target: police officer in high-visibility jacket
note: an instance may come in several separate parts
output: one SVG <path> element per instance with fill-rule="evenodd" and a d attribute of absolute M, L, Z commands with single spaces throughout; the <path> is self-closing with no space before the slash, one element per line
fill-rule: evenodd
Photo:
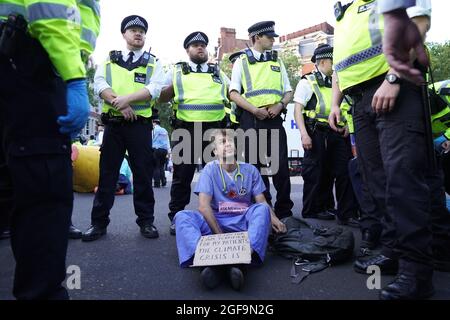
<path fill-rule="evenodd" d="M 432 129 L 437 162 L 437 169 L 431 173 L 428 179 L 431 195 L 432 222 L 431 227 L 433 233 L 432 248 L 434 266 L 436 270 L 444 272 L 450 272 L 450 214 L 447 209 L 445 190 L 445 186 L 449 184 L 449 176 L 450 172 L 448 154 L 450 151 L 450 80 L 446 80 L 435 84 L 430 85 L 430 98 Z"/>
<path fill-rule="evenodd" d="M 0 0 L 0 139 L 2 143 L 0 150 L 0 203 L 8 209 L 1 208 L 0 215 L 10 210 L 12 214 L 11 235 L 11 244 L 16 263 L 13 295 L 19 299 L 68 299 L 68 294 L 62 283 L 66 276 L 65 261 L 71 212 L 73 207 L 71 149 L 71 140 L 84 126 L 90 113 L 84 65 L 81 56 L 80 36 L 81 32 L 79 5 L 77 0 L 50 0 L 42 1 Z"/>
<path fill-rule="evenodd" d="M 334 129 L 340 118 L 339 104 L 342 100 L 342 93 L 350 95 L 354 103 L 353 115 L 358 158 L 363 174 L 363 179 L 375 201 L 378 210 L 383 216 L 382 252 L 366 260 L 358 259 L 354 266 L 356 271 L 366 273 L 369 266 L 378 266 L 383 274 L 397 274 L 396 278 L 380 292 L 380 299 L 417 299 L 430 297 L 434 293 L 432 282 L 433 267 L 431 256 L 432 234 L 430 228 L 431 219 L 430 208 L 430 189 L 427 184 L 427 176 L 430 171 L 427 159 L 428 142 L 425 134 L 424 107 L 421 89 L 408 81 L 400 79 L 397 72 L 390 68 L 383 53 L 382 43 L 383 33 L 383 17 L 377 13 L 377 1 L 358 0 L 336 10 L 337 19 L 334 43 L 334 59 L 337 76 L 333 84 L 333 102 L 329 120 Z M 352 29 L 352 37 L 347 36 Z"/>
<path fill-rule="evenodd" d="M 287 140 L 286 133 L 282 123 L 281 113 L 286 111 L 286 105 L 292 100 L 292 90 L 283 61 L 278 56 L 278 52 L 273 50 L 274 38 L 279 36 L 275 33 L 273 21 L 264 21 L 252 25 L 248 30 L 254 48 L 248 49 L 236 61 L 233 67 L 232 77 L 230 87 L 230 98 L 243 110 L 240 120 L 240 127 L 244 130 L 256 130 L 258 139 L 265 139 L 257 144 L 257 154 L 250 154 L 250 146 L 246 144 L 246 161 L 255 165 L 261 170 L 264 166 L 278 164 L 277 168 L 271 171 L 267 170 L 261 171 L 266 187 L 265 195 L 267 202 L 271 204 L 270 186 L 268 173 L 272 176 L 277 194 L 277 198 L 274 208 L 277 218 L 284 218 L 292 215 L 293 202 L 290 197 L 291 189 L 288 162 Z M 278 154 L 271 154 L 272 162 L 267 164 L 269 152 L 263 155 L 260 151 L 261 144 L 268 150 L 279 148 Z M 271 145 L 271 137 L 279 135 L 276 147 Z M 268 135 L 261 135 L 260 129 L 266 130 Z M 251 159 L 257 157 L 257 164 Z"/>
<path fill-rule="evenodd" d="M 438 130 L 443 134 L 437 142 L 440 149 L 440 153 L 442 153 L 442 161 L 445 179 L 444 180 L 445 190 L 447 194 L 450 194 L 450 154 L 448 148 L 450 144 L 450 80 L 447 80 L 434 84 L 431 89 L 435 89 L 440 98 L 441 106 L 444 107 L 443 103 L 446 103 L 447 109 L 443 108 L 443 110 L 437 113 L 432 115 L 433 127 L 434 134 Z"/>
<path fill-rule="evenodd" d="M 116 183 L 118 179 L 120 167 L 127 150 L 130 164 L 133 174 L 133 193 L 134 207 L 137 217 L 136 222 L 140 228 L 141 234 L 147 238 L 155 238 L 159 236 L 158 231 L 154 225 L 154 207 L 155 203 L 152 186 L 153 165 L 152 142 L 152 106 L 159 95 L 164 74 L 160 63 L 155 56 L 144 50 L 145 41 L 148 28 L 148 22 L 141 16 L 133 15 L 123 19 L 120 29 L 127 46 L 121 51 L 111 51 L 108 59 L 102 66 L 98 68 L 95 77 L 95 90 L 104 101 L 102 111 L 102 122 L 106 125 L 101 149 L 99 185 L 95 197 L 91 214 L 91 225 L 82 237 L 82 241 L 94 241 L 106 234 L 110 211 L 113 205 Z"/>
<path fill-rule="evenodd" d="M 340 224 L 350 224 L 359 228 L 357 220 L 357 203 L 353 192 L 350 178 L 348 172 L 348 162 L 352 157 L 350 141 L 348 134 L 348 129 L 339 133 L 331 129 L 328 123 L 328 117 L 331 107 L 332 90 L 331 86 L 333 47 L 323 44 L 316 49 L 311 61 L 316 64 L 316 70 L 304 76 L 298 85 L 294 96 L 295 106 L 295 118 L 300 130 L 303 147 L 305 151 L 302 167 L 302 175 L 304 180 L 303 197 L 303 206 L 302 217 L 307 218 L 314 218 L 328 220 L 334 220 L 335 216 L 328 209 L 328 197 L 332 194 L 333 184 L 336 188 L 337 206 L 336 218 Z M 341 123 L 342 128 L 346 125 Z"/>
<path fill-rule="evenodd" d="M 229 113 L 230 120 L 230 124 L 232 129 L 237 129 L 239 126 L 239 121 L 242 110 L 239 106 L 237 106 L 235 102 L 231 102 L 231 107 L 227 110 L 226 108 L 226 112 Z M 232 65 L 234 65 L 234 64 L 239 57 L 239 56 L 243 54 L 241 50 L 230 55 L 228 58 Z"/>
<path fill-rule="evenodd" d="M 100 30 L 100 9 L 99 0 L 77 0 L 80 12 L 82 17 L 81 26 L 80 44 L 81 50 L 82 59 L 85 64 L 89 64 L 89 59 L 95 48 L 96 43 Z M 79 239 L 82 237 L 82 233 L 79 229 L 75 227 L 71 221 L 69 229 L 69 239 Z"/>
<path fill-rule="evenodd" d="M 205 164 L 203 152 L 210 142 L 197 140 L 196 136 L 202 138 L 206 130 L 217 128 L 224 128 L 228 125 L 225 108 L 230 108 L 227 94 L 229 79 L 220 69 L 218 65 L 207 63 L 208 57 L 207 47 L 209 40 L 206 34 L 200 31 L 195 31 L 188 35 L 183 42 L 183 46 L 189 58 L 188 62 L 178 62 L 166 75 L 164 83 L 165 87 L 160 100 L 165 101 L 172 99 L 174 115 L 171 122 L 175 132 L 188 132 L 190 136 L 183 136 L 177 140 L 172 140 L 172 157 L 174 164 L 172 185 L 170 193 L 171 197 L 168 216 L 171 221 L 170 234 L 175 235 L 175 226 L 172 219 L 178 212 L 184 210 L 190 201 L 191 185 L 196 168 L 199 163 Z M 184 159 L 187 153 L 191 154 L 188 159 Z M 182 150 L 183 145 L 191 150 Z M 202 151 L 199 155 L 197 151 Z"/>
<path fill-rule="evenodd" d="M 357 149 L 355 139 L 355 132 L 351 108 L 350 104 L 352 103 L 350 98 L 346 97 L 347 103 L 342 103 L 340 108 L 342 115 L 346 120 L 351 142 L 353 158 L 349 162 L 349 175 L 351 180 L 354 193 L 359 205 L 359 220 L 358 220 L 361 233 L 361 241 L 360 245 L 359 256 L 366 256 L 372 254 L 372 250 L 378 247 L 382 228 L 379 218 L 380 215 L 376 212 L 377 207 L 373 198 L 370 194 L 367 187 L 362 180 L 362 174 L 357 159 Z"/>
<path fill-rule="evenodd" d="M 92 53 L 93 53 L 100 30 L 100 21 L 99 0 L 77 0 L 79 4 L 80 11 L 83 18 L 81 22 L 81 30 L 80 43 L 82 51 L 82 57 L 84 61 L 87 61 Z"/>

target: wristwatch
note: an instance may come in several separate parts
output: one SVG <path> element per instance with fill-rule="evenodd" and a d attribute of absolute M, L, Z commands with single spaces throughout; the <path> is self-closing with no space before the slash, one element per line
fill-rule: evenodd
<path fill-rule="evenodd" d="M 286 109 L 286 104 L 282 101 L 278 102 L 282 104 L 282 109 Z"/>
<path fill-rule="evenodd" d="M 391 84 L 400 84 L 402 81 L 403 80 L 396 75 L 394 74 L 387 74 L 385 78 L 387 82 L 389 82 Z"/>

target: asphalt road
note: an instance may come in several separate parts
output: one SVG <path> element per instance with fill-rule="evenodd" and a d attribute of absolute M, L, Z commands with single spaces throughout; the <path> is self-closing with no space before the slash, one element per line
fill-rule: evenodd
<path fill-rule="evenodd" d="M 132 196 L 117 196 L 111 215 L 111 222 L 106 236 L 96 242 L 84 243 L 79 240 L 70 240 L 66 265 L 79 265 L 81 272 L 81 289 L 69 291 L 71 298 L 77 300 L 113 299 L 118 300 L 152 299 L 189 300 L 292 300 L 338 300 L 372 300 L 378 298 L 378 290 L 369 290 L 366 285 L 367 276 L 354 273 L 351 260 L 345 264 L 331 267 L 319 273 L 311 275 L 299 285 L 290 284 L 290 273 L 291 261 L 269 253 L 263 266 L 249 271 L 243 291 L 235 292 L 226 282 L 213 291 L 206 290 L 201 286 L 198 269 L 181 269 L 178 265 L 175 237 L 169 235 L 169 221 L 167 217 L 170 188 L 155 189 L 156 206 L 155 211 L 155 224 L 159 230 L 161 236 L 155 240 L 143 238 L 136 223 L 132 202 Z M 11 293 L 13 281 L 14 261 L 8 241 L 2 240 L 0 244 L 0 300 L 14 299 Z M 84 230 L 89 226 L 93 194 L 75 194 L 73 221 L 76 226 Z M 450 299 L 450 273 L 436 273 L 434 279 L 436 290 L 435 299 Z M 293 178 L 292 197 L 295 203 L 294 212 L 298 215 L 301 211 L 302 187 L 301 178 Z M 197 205 L 197 199 L 194 195 L 188 208 L 195 209 Z M 356 254 L 360 237 L 359 232 L 353 228 L 357 242 L 355 249 Z M 383 276 L 382 285 L 388 284 L 392 277 Z"/>

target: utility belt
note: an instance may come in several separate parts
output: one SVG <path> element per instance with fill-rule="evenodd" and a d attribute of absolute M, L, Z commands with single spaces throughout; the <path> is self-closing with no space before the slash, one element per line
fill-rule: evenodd
<path fill-rule="evenodd" d="M 152 124 L 152 118 L 150 117 L 148 118 L 137 115 L 137 120 L 133 121 L 125 120 L 125 118 L 121 116 L 114 116 L 110 113 L 102 113 L 101 116 L 101 120 L 102 124 L 107 125 L 129 125 L 135 123 L 148 124 Z"/>
<path fill-rule="evenodd" d="M 324 132 L 328 132 L 333 130 L 331 128 L 329 125 L 327 121 L 327 123 L 319 121 L 316 119 L 312 119 L 308 117 L 305 116 L 305 125 L 308 130 L 310 133 L 314 133 L 316 130 Z"/>
<path fill-rule="evenodd" d="M 348 95 L 352 98 L 353 102 L 359 101 L 362 97 L 363 93 L 369 88 L 374 86 L 375 85 L 381 85 L 385 79 L 387 73 L 385 73 L 381 75 L 369 80 L 359 84 L 346 89 L 343 92 L 344 95 Z"/>
<path fill-rule="evenodd" d="M 170 125 L 175 129 L 189 129 L 187 130 L 194 128 L 195 123 L 199 123 L 197 122 L 189 122 L 181 120 L 176 117 L 176 112 L 170 119 Z M 226 115 L 223 119 L 219 121 L 209 122 L 201 122 L 203 127 L 207 126 L 209 128 L 227 128 L 231 127 L 231 122 L 228 115 Z"/>

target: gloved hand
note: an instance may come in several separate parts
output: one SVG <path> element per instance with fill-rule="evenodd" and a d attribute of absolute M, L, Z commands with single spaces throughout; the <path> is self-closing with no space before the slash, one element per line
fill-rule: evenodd
<path fill-rule="evenodd" d="M 442 135 L 435 139 L 434 140 L 434 147 L 437 153 L 438 152 L 440 154 L 444 152 L 444 150 L 442 144 L 447 141 L 447 138 L 443 135 Z"/>
<path fill-rule="evenodd" d="M 70 134 L 72 138 L 77 135 L 81 129 L 85 126 L 89 116 L 89 104 L 86 80 L 84 79 L 80 79 L 67 83 L 67 115 L 58 117 L 57 123 L 61 126 L 60 132 L 64 134 Z"/>

